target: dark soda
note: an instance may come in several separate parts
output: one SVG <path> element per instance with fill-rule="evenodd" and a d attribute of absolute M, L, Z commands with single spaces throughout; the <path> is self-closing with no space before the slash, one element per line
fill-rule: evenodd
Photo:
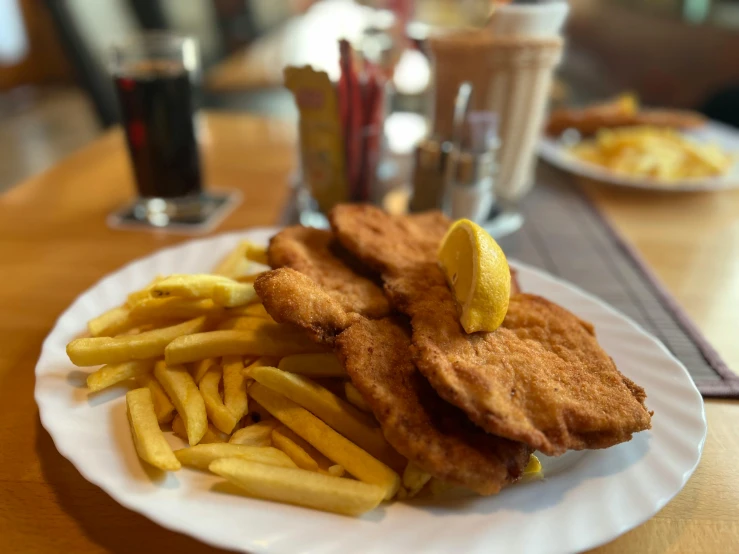
<path fill-rule="evenodd" d="M 193 120 L 193 99 L 191 82 L 187 71 L 179 65 L 148 63 L 113 76 L 121 108 L 123 124 L 140 196 L 146 198 L 178 198 L 196 195 L 201 192 L 201 171 Z"/>

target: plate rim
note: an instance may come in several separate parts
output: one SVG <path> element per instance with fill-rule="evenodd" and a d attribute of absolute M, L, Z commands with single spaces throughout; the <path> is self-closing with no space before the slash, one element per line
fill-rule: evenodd
<path fill-rule="evenodd" d="M 173 521 L 157 511 L 156 505 L 141 503 L 119 493 L 115 486 L 108 485 L 103 478 L 98 478 L 82 464 L 77 464 L 75 453 L 57 440 L 52 414 L 47 412 L 39 381 L 40 367 L 49 347 L 49 343 L 60 327 L 60 322 L 82 302 L 85 296 L 135 265 L 176 250 L 190 248 L 197 244 L 230 240 L 261 234 L 269 236 L 280 230 L 280 226 L 256 227 L 188 240 L 157 250 L 128 262 L 104 276 L 79 294 L 59 315 L 49 333 L 44 339 L 34 371 L 36 381 L 34 387 L 34 399 L 37 405 L 42 426 L 48 432 L 57 451 L 74 466 L 77 471 L 88 481 L 101 489 L 116 502 L 128 509 L 144 516 L 166 529 L 187 535 L 203 543 L 226 549 L 240 548 L 231 541 L 217 536 L 205 537 L 183 523 Z M 694 459 L 692 466 L 683 471 L 679 485 L 671 494 L 660 499 L 636 521 L 621 525 L 617 530 L 605 533 L 601 540 L 588 542 L 583 549 L 593 548 L 609 542 L 652 518 L 681 491 L 700 463 L 707 435 L 707 424 L 704 401 L 687 369 L 660 341 L 636 322 L 598 297 L 563 279 L 538 268 L 511 258 L 511 265 L 531 273 L 542 279 L 553 281 L 578 295 L 585 297 L 610 315 L 621 319 L 647 339 L 658 346 L 661 354 L 678 366 L 684 379 L 689 385 L 688 389 L 700 406 L 700 414 L 694 414 L 702 427 L 700 441 L 691 447 L 691 454 Z M 252 551 L 272 554 L 278 550 L 252 548 Z"/>

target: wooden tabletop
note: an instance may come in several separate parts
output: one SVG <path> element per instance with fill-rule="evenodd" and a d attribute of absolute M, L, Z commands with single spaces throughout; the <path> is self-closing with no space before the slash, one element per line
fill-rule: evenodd
<path fill-rule="evenodd" d="M 181 241 L 184 237 L 107 229 L 104 217 L 133 194 L 134 187 L 120 131 L 113 131 L 50 170 L 19 185 L 0 198 L 0 470 L 0 552 L 38 553 L 128 551 L 216 552 L 193 539 L 163 529 L 138 514 L 126 510 L 85 479 L 55 449 L 49 434 L 41 426 L 33 398 L 34 368 L 42 342 L 58 315 L 83 291 L 107 273 L 136 258 Z M 739 192 L 692 195 L 633 195 L 590 186 L 588 191 L 621 232 L 635 245 L 733 369 L 739 367 L 739 346 L 735 338 L 739 323 Z M 739 552 L 739 484 L 735 470 L 739 452 L 739 402 L 707 401 L 709 433 L 702 462 L 685 489 L 653 519 L 597 551 L 602 552 Z M 289 124 L 239 115 L 214 113 L 203 118 L 203 148 L 207 183 L 218 187 L 242 189 L 245 200 L 216 232 L 275 223 L 288 196 L 287 179 L 295 163 L 295 129 Z"/>

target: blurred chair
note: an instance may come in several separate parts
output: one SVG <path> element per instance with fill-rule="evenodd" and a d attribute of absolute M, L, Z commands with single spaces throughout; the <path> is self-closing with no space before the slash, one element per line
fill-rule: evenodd
<path fill-rule="evenodd" d="M 199 44 L 203 71 L 220 60 L 226 55 L 223 18 L 218 10 L 218 0 L 45 0 L 69 59 L 76 71 L 80 83 L 90 95 L 102 125 L 107 127 L 119 121 L 117 99 L 107 67 L 108 50 L 112 43 L 136 35 L 144 30 L 167 29 L 181 32 L 196 38 Z M 201 91 L 200 106 L 292 116 L 294 112 L 291 96 L 282 90 L 233 94 L 224 94 Z M 244 1 L 239 25 L 249 29 L 249 34 L 256 33 L 265 28 L 271 28 L 284 14 L 279 12 L 267 17 L 257 9 L 254 13 L 250 2 Z"/>
<path fill-rule="evenodd" d="M 107 51 L 110 44 L 140 32 L 141 25 L 131 4 L 123 0 L 97 0 L 93 2 L 86 0 L 46 0 L 46 4 L 54 20 L 61 41 L 69 59 L 75 69 L 80 83 L 86 90 L 90 96 L 102 125 L 107 127 L 119 121 L 117 102 L 112 81 L 107 70 Z"/>
<path fill-rule="evenodd" d="M 148 29 L 164 29 L 176 31 L 193 37 L 198 41 L 202 65 L 206 69 L 221 59 L 225 54 L 224 42 L 213 0 L 188 0 L 184 2 L 180 0 L 129 0 L 143 28 Z"/>

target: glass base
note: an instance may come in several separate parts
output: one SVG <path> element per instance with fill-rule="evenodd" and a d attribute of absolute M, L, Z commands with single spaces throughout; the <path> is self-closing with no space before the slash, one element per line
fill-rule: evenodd
<path fill-rule="evenodd" d="M 208 192 L 195 196 L 176 199 L 139 199 L 110 215 L 107 223 L 113 228 L 123 228 L 156 229 L 181 233 L 205 233 L 215 228 L 225 217 L 241 201 L 241 192 L 235 191 Z"/>
<path fill-rule="evenodd" d="M 511 207 L 502 208 L 496 205 L 494 206 L 488 219 L 480 224 L 491 236 L 497 240 L 514 233 L 522 227 L 524 220 L 523 215 L 517 210 Z"/>
<path fill-rule="evenodd" d="M 313 227 L 321 229 L 329 229 L 329 223 L 327 217 L 320 211 L 316 202 L 305 187 L 301 186 L 296 190 L 295 197 L 296 209 L 298 216 L 298 220 L 301 225 L 308 227 Z"/>

